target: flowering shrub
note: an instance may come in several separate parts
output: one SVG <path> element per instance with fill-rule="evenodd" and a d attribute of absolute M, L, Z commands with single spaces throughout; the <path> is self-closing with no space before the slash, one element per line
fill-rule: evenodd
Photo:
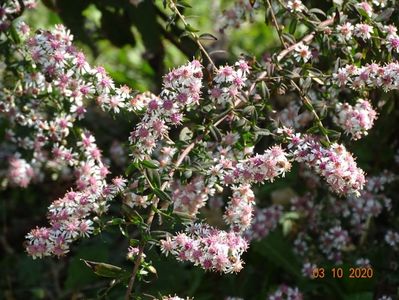
<path fill-rule="evenodd" d="M 5 0 L 0 5 L 0 173 L 1 193 L 6 198 L 29 198 L 27 191 L 34 191 L 48 207 L 46 213 L 42 209 L 26 226 L 24 249 L 38 267 L 50 261 L 54 266 L 78 257 L 83 261 L 76 267 L 111 280 L 102 282 L 96 297 L 135 299 L 184 299 L 174 294 L 215 299 L 309 299 L 325 296 L 330 299 L 389 299 L 398 295 L 397 265 L 399 237 L 396 196 L 398 138 L 396 134 L 399 39 L 396 26 L 399 16 L 393 1 L 294 1 L 256 0 L 214 1 L 212 33 L 205 33 L 189 16 L 200 4 L 177 0 L 154 1 L 92 1 L 67 4 L 57 0 L 46 4 L 59 15 L 64 24 L 31 29 L 28 18 L 22 21 L 26 10 L 38 6 L 33 0 Z M 143 89 L 138 80 L 126 80 L 109 67 L 95 65 L 101 38 L 119 48 L 135 43 L 138 32 L 146 50 L 140 61 L 143 73 L 153 73 L 155 83 Z M 238 56 L 233 47 L 254 37 L 242 35 L 238 41 L 228 35 L 258 26 L 276 36 L 271 46 L 244 49 Z M 164 44 L 167 40 L 187 57 L 180 66 L 173 64 L 169 71 L 163 72 L 164 53 L 174 55 Z M 68 279 L 65 295 L 57 282 L 54 298 L 64 298 L 74 291 L 73 279 Z M 363 281 L 356 288 L 347 283 L 353 268 L 370 272 L 361 279 L 355 271 L 353 280 Z M 15 252 L 7 243 L 7 225 L 1 240 L 9 256 Z M 95 254 L 91 256 L 78 251 L 93 242 Z M 231 288 L 207 290 L 216 280 Z M 112 256 L 100 256 L 102 248 L 112 249 Z M 166 288 L 158 285 L 169 276 L 173 280 Z M 187 288 L 179 276 L 191 276 Z M 215 50 L 227 49 L 225 58 Z M 94 297 L 92 291 L 81 297 Z M 53 272 L 59 281 L 59 269 Z M 41 7 L 30 12 L 33 17 Z M 17 199 L 4 199 L 12 204 Z M 346 274 L 336 273 L 337 267 Z"/>

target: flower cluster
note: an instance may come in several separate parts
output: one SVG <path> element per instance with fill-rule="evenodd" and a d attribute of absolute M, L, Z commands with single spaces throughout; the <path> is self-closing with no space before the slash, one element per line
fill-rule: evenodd
<path fill-rule="evenodd" d="M 309 263 L 311 262 L 307 262 L 303 264 L 301 271 L 303 276 L 307 277 L 308 278 L 314 279 L 314 270 L 317 269 L 317 265 L 315 264 Z"/>
<path fill-rule="evenodd" d="M 388 212 L 391 208 L 391 201 L 383 192 L 388 184 L 396 178 L 388 172 L 384 172 L 377 176 L 368 177 L 364 188 L 360 193 L 359 198 L 353 195 L 343 198 L 337 198 L 330 195 L 321 201 L 317 196 L 318 190 L 317 186 L 312 187 L 304 196 L 298 196 L 294 195 L 290 200 L 290 204 L 289 208 L 294 216 L 292 220 L 296 225 L 296 237 L 293 244 L 295 252 L 304 259 L 315 259 L 314 252 L 316 248 L 328 258 L 336 263 L 341 263 L 344 259 L 343 255 L 346 249 L 350 249 L 352 246 L 351 241 L 357 242 L 367 229 L 369 220 L 374 218 L 381 214 L 385 206 Z M 321 232 L 325 232 L 317 243 L 314 242 L 316 236 L 320 236 Z M 297 218 L 307 221 L 305 222 L 297 221 Z M 325 213 L 329 216 L 328 220 L 324 217 Z M 281 221 L 284 228 L 284 217 Z M 285 214 L 287 217 L 290 213 Z"/>
<path fill-rule="evenodd" d="M 225 232 L 203 224 L 194 224 L 186 228 L 185 233 L 180 233 L 172 237 L 168 237 L 164 240 L 161 240 L 161 251 L 167 254 L 170 253 L 175 256 L 181 261 L 187 261 L 191 262 L 195 265 L 200 265 L 203 269 L 216 271 L 226 273 L 239 272 L 243 267 L 243 263 L 240 256 L 247 250 L 248 246 L 246 240 L 233 232 Z"/>
<path fill-rule="evenodd" d="M 363 42 L 371 39 L 373 34 L 381 33 L 383 35 L 379 36 L 383 42 L 382 45 L 386 47 L 389 52 L 399 53 L 399 38 L 397 34 L 398 30 L 396 26 L 392 25 L 385 25 L 379 24 L 374 27 L 375 24 L 362 23 L 358 23 L 354 25 L 351 23 L 346 21 L 346 15 L 344 19 L 345 21 L 341 24 L 337 25 L 335 31 L 339 41 L 346 43 L 351 43 L 356 42 L 352 37 L 354 36 L 358 38 Z M 369 3 L 365 2 L 357 3 L 357 8 L 370 16 L 374 15 L 373 14 L 373 9 Z"/>
<path fill-rule="evenodd" d="M 340 25 L 337 25 L 336 29 L 339 37 L 342 41 L 351 41 L 352 39 L 354 28 L 354 26 L 349 22 L 347 22 Z"/>
<path fill-rule="evenodd" d="M 309 246 L 308 241 L 307 242 L 308 236 L 303 232 L 299 232 L 299 233 L 293 243 L 293 249 L 296 254 L 303 257 L 307 256 L 308 250 L 309 250 Z"/>
<path fill-rule="evenodd" d="M 287 153 L 279 146 L 273 146 L 261 155 L 256 155 L 248 159 L 239 161 L 232 169 L 231 171 L 226 173 L 223 179 L 226 184 L 235 183 L 251 184 L 252 183 L 260 183 L 266 181 L 272 181 L 279 176 L 284 176 L 286 172 L 290 170 L 291 166 L 287 158 Z"/>
<path fill-rule="evenodd" d="M 87 133 L 83 133 L 81 141 L 78 145 L 81 149 L 86 160 L 81 160 L 77 169 L 76 190 L 72 190 L 68 192 L 61 198 L 56 200 L 50 205 L 48 217 L 51 227 L 47 228 L 43 227 L 34 229 L 26 235 L 27 241 L 26 251 L 34 258 L 48 256 L 52 255 L 61 256 L 69 252 L 70 244 L 75 240 L 81 237 L 86 237 L 93 233 L 93 222 L 90 217 L 91 214 L 101 214 L 108 209 L 107 201 L 111 199 L 118 193 L 124 190 L 126 183 L 124 179 L 117 177 L 112 180 L 112 184 L 107 184 L 105 178 L 108 173 L 107 167 L 102 163 L 100 154 L 95 143 L 94 137 Z"/>
<path fill-rule="evenodd" d="M 385 172 L 377 176 L 367 177 L 365 188 L 361 193 L 359 197 L 355 197 L 351 196 L 346 200 L 348 208 L 347 211 L 342 212 L 344 216 L 348 215 L 351 224 L 354 226 L 353 231 L 360 234 L 364 229 L 367 219 L 371 217 L 377 217 L 382 211 L 384 207 L 388 210 L 391 208 L 391 200 L 383 192 L 384 186 L 394 181 L 394 175 Z"/>
<path fill-rule="evenodd" d="M 87 101 L 95 99 L 103 110 L 117 112 L 124 107 L 130 110 L 138 110 L 143 106 L 137 98 L 128 105 L 127 100 L 131 99 L 130 89 L 125 86 L 116 87 L 112 80 L 102 67 L 92 68 L 86 60 L 83 53 L 78 51 L 72 44 L 73 37 L 63 25 L 57 25 L 50 31 L 38 30 L 32 37 L 24 40 L 19 49 L 26 59 L 20 66 L 25 65 L 30 66 L 25 68 L 20 67 L 16 70 L 21 78 L 12 89 L 1 87 L 0 94 L 3 100 L 0 104 L 0 113 L 8 119 L 10 124 L 4 144 L 11 149 L 20 148 L 32 153 L 28 162 L 35 170 L 35 180 L 45 178 L 41 170 L 45 168 L 62 176 L 71 172 L 67 167 L 76 167 L 79 163 L 79 155 L 67 147 L 70 133 L 75 126 L 75 121 L 85 118 Z M 9 168 L 9 174 L 17 170 L 18 165 L 11 164 Z M 99 148 L 92 148 L 92 155 L 96 156 L 99 152 Z M 14 154 L 9 152 L 6 156 L 13 163 Z M 30 181 L 29 173 L 25 180 Z M 13 89 L 18 92 L 11 92 Z"/>
<path fill-rule="evenodd" d="M 197 215 L 199 209 L 205 205 L 210 196 L 214 195 L 214 189 L 209 187 L 205 185 L 204 178 L 200 176 L 194 178 L 188 183 L 184 185 L 177 181 L 173 182 L 171 185 L 173 204 L 175 212 L 180 212 L 185 213 L 193 217 Z"/>
<path fill-rule="evenodd" d="M 397 247 L 395 246 L 399 245 L 399 233 L 397 232 L 391 231 L 393 230 L 388 230 L 385 235 L 385 239 L 386 243 L 393 247 Z"/>
<path fill-rule="evenodd" d="M 174 295 L 176 296 L 169 296 L 171 295 L 162 297 L 162 300 L 191 300 L 194 298 L 188 298 L 190 297 L 185 298 L 181 298 L 181 297 Z"/>
<path fill-rule="evenodd" d="M 303 11 L 307 9 L 306 8 L 302 2 L 301 0 L 291 0 L 287 2 L 287 8 L 290 12 L 294 13 L 298 13 Z"/>
<path fill-rule="evenodd" d="M 367 40 L 371 39 L 371 35 L 373 31 L 373 27 L 367 24 L 363 23 L 360 23 L 355 25 L 353 35 L 360 38 L 363 40 Z"/>
<path fill-rule="evenodd" d="M 338 263 L 342 261 L 342 251 L 347 248 L 350 242 L 350 238 L 348 232 L 339 226 L 336 226 L 331 228 L 327 231 L 323 233 L 320 239 L 320 243 L 321 243 L 320 247 L 323 252 L 327 257 L 329 259 L 334 261 Z"/>
<path fill-rule="evenodd" d="M 364 172 L 358 167 L 352 155 L 346 150 L 344 146 L 336 143 L 331 144 L 329 148 L 324 148 L 313 136 L 296 134 L 289 137 L 290 141 L 288 148 L 291 150 L 295 160 L 304 163 L 313 169 L 318 174 L 325 178 L 331 189 L 333 191 L 340 195 L 348 195 L 353 194 L 358 195 L 365 182 Z"/>
<path fill-rule="evenodd" d="M 0 9 L 0 33 L 5 31 L 10 27 L 11 23 L 14 18 L 22 13 L 22 10 L 26 8 L 31 9 L 35 7 L 36 5 L 36 0 L 24 0 L 20 1 L 16 0 L 6 0 L 1 2 Z M 20 5 L 23 4 L 23 7 Z"/>
<path fill-rule="evenodd" d="M 28 50 L 32 58 L 33 62 L 37 65 L 44 76 L 38 76 L 36 73 L 30 74 L 32 81 L 31 94 L 38 94 L 37 88 L 40 87 L 47 90 L 56 88 L 62 95 L 68 98 L 72 105 L 71 111 L 75 117 L 82 118 L 85 112 L 83 104 L 83 100 L 95 99 L 102 109 L 118 113 L 122 108 L 137 109 L 128 107 L 127 103 L 132 98 L 130 89 L 126 86 L 116 87 L 112 80 L 108 75 L 103 67 L 92 68 L 87 61 L 84 54 L 76 49 L 72 44 L 73 38 L 69 31 L 62 25 L 56 25 L 52 31 L 40 31 L 33 37 L 27 40 Z"/>
<path fill-rule="evenodd" d="M 340 127 L 344 129 L 347 134 L 351 135 L 354 140 L 360 139 L 363 135 L 367 135 L 369 130 L 372 128 L 377 117 L 377 112 L 373 108 L 368 100 L 358 99 L 355 105 L 353 106 L 348 103 L 338 103 L 336 107 L 336 112 L 335 121 Z"/>
<path fill-rule="evenodd" d="M 280 205 L 271 205 L 270 207 L 264 208 L 255 208 L 254 213 L 253 221 L 252 222 L 251 227 L 244 232 L 244 236 L 249 240 L 260 240 L 264 238 L 272 231 L 276 228 L 279 222 L 283 212 L 283 207 Z"/>
<path fill-rule="evenodd" d="M 234 67 L 226 65 L 227 66 L 221 66 L 216 70 L 216 74 L 213 79 L 213 87 L 209 91 L 210 99 L 223 106 L 235 100 L 246 86 L 247 76 L 249 73 L 250 68 L 244 60 L 240 60 L 235 63 Z"/>
<path fill-rule="evenodd" d="M 132 208 L 135 207 L 140 207 L 145 208 L 151 204 L 151 201 L 149 201 L 149 197 L 145 195 L 139 195 L 135 193 L 131 192 L 132 193 L 126 193 L 124 198 L 123 201 L 124 204 Z"/>
<path fill-rule="evenodd" d="M 126 254 L 127 259 L 131 260 L 135 260 L 133 259 L 138 255 L 140 251 L 138 247 L 129 246 L 128 249 L 127 256 Z M 143 252 L 143 257 L 145 257 L 145 255 Z"/>
<path fill-rule="evenodd" d="M 304 299 L 302 294 L 297 287 L 293 288 L 283 284 L 284 285 L 280 285 L 276 291 L 268 296 L 267 300 L 300 300 Z"/>
<path fill-rule="evenodd" d="M 255 197 L 250 185 L 246 184 L 246 185 L 233 186 L 232 189 L 233 193 L 230 199 L 224 215 L 224 219 L 227 224 L 231 226 L 232 230 L 237 232 L 241 232 L 247 229 L 251 224 L 253 213 L 253 209 L 254 201 Z"/>
<path fill-rule="evenodd" d="M 294 249 L 301 256 L 310 256 L 318 251 L 337 263 L 343 261 L 343 254 L 365 229 L 366 220 L 380 215 L 383 209 L 391 207 L 391 200 L 382 193 L 385 184 L 394 180 L 389 174 L 365 179 L 364 173 L 343 145 L 320 140 L 315 135 L 297 134 L 286 128 L 271 137 L 281 142 L 284 135 L 289 142 L 286 150 L 276 145 L 259 154 L 254 154 L 254 146 L 258 147 L 257 128 L 267 122 L 263 115 L 247 121 L 238 109 L 250 103 L 256 113 L 270 111 L 266 88 L 256 85 L 264 80 L 269 91 L 290 89 L 294 84 L 284 84 L 287 74 L 282 72 L 288 66 L 299 67 L 318 55 L 306 44 L 317 43 L 313 49 L 337 49 L 336 39 L 328 39 L 332 47 L 323 47 L 322 29 L 284 50 L 293 55 L 297 62 L 277 60 L 267 65 L 251 61 L 252 70 L 247 62 L 241 59 L 233 65 L 216 66 L 208 87 L 204 89 L 202 65 L 196 59 L 164 75 L 162 92 L 158 96 L 148 92 L 134 95 L 128 86 L 117 87 L 103 68 L 90 66 L 83 53 L 74 47 L 72 34 L 63 26 L 58 24 L 52 31 L 36 31 L 34 36 L 23 41 L 15 69 L 19 80 L 14 89 L 0 87 L 0 112 L 6 119 L 5 151 L 0 152 L 0 160 L 9 161 L 9 169 L 4 173 L 11 185 L 24 187 L 40 178 L 40 168 L 44 165 L 75 178 L 74 187 L 50 205 L 48 215 L 49 227 L 36 228 L 27 234 L 26 250 L 34 258 L 65 255 L 69 250 L 72 242 L 95 233 L 94 223 L 109 207 L 109 201 L 119 193 L 123 193 L 124 208 L 146 208 L 154 203 L 152 214 L 162 213 L 152 200 L 159 194 L 142 172 L 132 171 L 136 176 L 126 189 L 127 180 L 119 176 L 107 181 L 109 171 L 93 136 L 85 132 L 75 141 L 81 132 L 75 121 L 85 118 L 88 101 L 94 100 L 103 111 L 117 113 L 124 111 L 139 113 L 140 120 L 129 137 L 134 160 L 156 159 L 162 184 L 171 194 L 173 213 L 195 217 L 211 196 L 223 191 L 224 186 L 231 187 L 232 192 L 222 217 L 230 228 L 227 232 L 207 225 L 191 223 L 184 231 L 164 238 L 160 243 L 162 252 L 176 257 L 179 261 L 188 262 L 207 270 L 225 273 L 239 272 L 243 267 L 242 255 L 248 248 L 248 241 L 262 239 L 281 222 L 285 236 L 294 238 Z M 379 14 L 368 1 L 359 2 L 353 6 L 364 16 L 356 23 L 348 23 L 348 17 L 339 11 L 342 22 L 334 31 L 326 27 L 324 34 L 337 33 L 350 50 L 353 44 L 372 44 L 378 40 L 391 52 L 399 52 L 399 39 L 396 26 L 383 26 L 373 17 Z M 346 66 L 333 75 L 333 80 L 340 86 L 349 85 L 352 89 L 382 87 L 385 91 L 399 89 L 399 63 L 392 62 L 384 65 L 374 63 L 364 66 Z M 300 163 L 299 177 L 305 178 L 308 189 L 306 194 L 298 195 L 293 190 L 282 200 L 272 195 L 272 206 L 256 209 L 252 185 L 273 181 L 291 169 L 290 158 Z M 193 139 L 189 147 L 168 137 L 171 128 L 183 124 L 186 111 L 194 110 L 199 117 L 209 108 L 223 116 L 214 126 L 221 126 L 214 143 L 205 133 L 202 138 Z M 337 103 L 334 119 L 355 141 L 368 133 L 378 116 L 368 100 L 359 99 L 355 104 Z M 293 101 L 281 112 L 273 112 L 285 126 L 301 129 L 314 117 L 318 120 L 316 111 L 299 115 L 300 107 Z M 306 20 L 305 24 L 320 24 L 311 16 L 319 13 L 305 7 L 301 0 L 272 3 L 283 8 L 273 18 L 278 19 L 288 11 L 297 22 Z M 260 6 L 260 1 L 237 0 L 233 9 L 225 12 L 226 26 L 239 26 L 241 20 Z M 3 1 L 0 7 L 0 32 L 9 26 L 8 14 L 18 13 L 21 1 Z M 324 97 L 335 94 L 336 86 L 324 85 L 318 92 L 309 77 L 309 87 L 299 78 L 301 92 Z M 268 299 L 303 299 L 299 289 L 281 285 Z M 116 141 L 108 152 L 120 169 L 128 163 L 122 144 Z M 385 233 L 385 241 L 395 249 L 399 244 L 399 235 L 394 228 Z M 192 133 L 207 132 L 211 125 L 206 117 L 200 126 L 188 124 Z M 330 189 L 341 197 L 318 195 L 322 188 L 319 178 L 325 179 Z M 307 258 L 301 272 L 310 277 L 315 266 Z M 130 261 L 142 253 L 143 248 L 129 247 L 127 255 Z M 22 23 L 16 28 L 21 36 L 29 36 L 29 28 Z M 209 98 L 213 103 L 197 111 L 202 96 Z M 224 205 L 221 195 L 217 195 L 219 208 Z M 14 149 L 28 150 L 29 155 L 23 155 Z M 147 221 L 149 234 L 154 214 Z M 361 266 L 371 263 L 365 259 L 357 262 Z M 176 296 L 167 296 L 162 299 L 183 299 Z M 372 1 L 376 5 L 383 7 L 383 1 Z M 132 5 L 138 5 L 142 0 L 132 0 Z M 254 94 L 259 90 L 264 96 L 260 102 L 261 96 Z M 175 167 L 170 167 L 176 153 Z M 139 169 L 147 166 L 142 160 Z M 15 67 L 7 66 L 7 73 Z M 176 154 L 179 148 L 187 150 Z M 25 0 L 26 7 L 32 1 Z M 314 81 L 330 75 L 322 75 Z"/>
<path fill-rule="evenodd" d="M 11 158 L 9 162 L 9 166 L 8 177 L 9 180 L 12 185 L 22 187 L 24 188 L 28 186 L 32 179 L 34 179 L 35 175 L 34 169 L 32 167 L 25 159 L 15 158 Z"/>
<path fill-rule="evenodd" d="M 392 62 L 385 65 L 381 65 L 374 63 L 363 66 L 358 67 L 354 65 L 348 65 L 345 67 L 340 68 L 337 72 L 333 74 L 333 80 L 340 86 L 348 86 L 353 89 L 357 89 L 366 88 L 370 89 L 375 88 L 382 88 L 384 91 L 397 90 L 399 85 L 399 64 L 396 62 Z"/>
<path fill-rule="evenodd" d="M 298 62 L 302 61 L 305 63 L 309 61 L 311 59 L 312 55 L 311 51 L 309 50 L 309 46 L 306 45 L 302 43 L 298 43 L 295 48 L 294 51 L 294 56 Z"/>
<path fill-rule="evenodd" d="M 170 125 L 177 125 L 181 123 L 184 109 L 190 109 L 199 104 L 201 94 L 202 80 L 202 67 L 199 61 L 193 59 L 193 61 L 170 72 L 164 77 L 163 84 L 163 89 L 159 97 L 155 96 L 150 100 L 146 106 L 146 113 L 136 128 L 131 134 L 130 141 L 135 147 L 138 156 L 142 157 L 146 154 L 148 155 L 152 153 L 157 144 L 157 141 L 162 139 L 167 133 Z"/>
<path fill-rule="evenodd" d="M 214 143 L 206 143 L 206 147 L 208 150 L 208 155 L 213 158 L 213 162 L 212 166 L 208 169 L 207 174 L 209 184 L 214 184 L 218 182 L 222 183 L 222 185 L 228 185 L 233 183 L 232 172 L 237 164 L 241 161 L 244 161 L 249 155 L 253 154 L 254 147 L 245 147 L 243 150 L 235 148 L 233 144 L 235 144 L 240 137 L 235 133 L 229 132 L 222 137 L 222 145 L 218 145 Z"/>
<path fill-rule="evenodd" d="M 301 113 L 300 112 L 300 105 L 299 105 L 293 101 L 291 101 L 285 108 L 281 110 L 277 113 L 276 118 L 282 125 L 286 127 L 290 127 L 295 129 L 299 129 L 303 127 L 309 123 L 312 119 L 313 117 L 309 111 L 305 111 Z"/>
<path fill-rule="evenodd" d="M 241 25 L 241 23 L 247 19 L 247 14 L 249 19 L 253 19 L 254 9 L 259 5 L 259 1 L 255 1 L 253 7 L 248 1 L 242 0 L 236 0 L 233 5 L 233 6 L 223 11 L 223 15 L 221 19 L 220 31 L 222 32 L 229 27 L 239 28 Z"/>

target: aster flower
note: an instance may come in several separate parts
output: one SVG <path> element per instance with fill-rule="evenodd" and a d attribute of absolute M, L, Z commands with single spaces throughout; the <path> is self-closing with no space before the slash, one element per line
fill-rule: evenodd
<path fill-rule="evenodd" d="M 230 199 L 227 207 L 223 217 L 226 223 L 231 226 L 232 230 L 237 232 L 241 232 L 247 229 L 251 225 L 252 217 L 253 217 L 254 193 L 249 185 L 242 185 L 238 186 L 232 186 L 233 194 Z"/>
<path fill-rule="evenodd" d="M 193 217 L 197 215 L 199 209 L 203 207 L 206 203 L 210 196 L 214 194 L 216 190 L 205 185 L 204 178 L 199 176 L 193 178 L 190 182 L 184 185 L 177 181 L 173 182 L 171 185 L 173 204 L 175 212 L 180 212 L 185 213 Z"/>
<path fill-rule="evenodd" d="M 291 150 L 295 160 L 306 164 L 310 167 L 317 173 L 324 177 L 332 190 L 341 195 L 351 195 L 349 194 L 359 195 L 362 188 L 363 188 L 365 181 L 364 171 L 357 167 L 356 163 L 351 154 L 347 151 L 343 145 L 334 143 L 328 148 L 322 147 L 318 141 L 311 136 L 310 135 L 290 135 L 290 143 L 287 147 Z"/>
<path fill-rule="evenodd" d="M 224 177 L 224 182 L 245 183 L 253 183 L 267 181 L 273 182 L 274 178 L 280 176 L 284 176 L 286 172 L 290 170 L 291 165 L 287 159 L 287 155 L 280 146 L 274 146 L 265 151 L 263 155 L 256 155 L 248 159 L 239 161 L 231 171 L 226 173 Z"/>
<path fill-rule="evenodd" d="M 309 49 L 309 47 L 301 42 L 297 44 L 294 50 L 294 56 L 298 62 L 302 60 L 305 63 L 309 61 L 309 60 L 312 56 L 311 52 Z"/>
<path fill-rule="evenodd" d="M 354 34 L 355 36 L 360 38 L 364 40 L 367 40 L 371 38 L 371 35 L 373 31 L 373 27 L 369 25 L 364 23 L 360 23 L 355 25 Z"/>
<path fill-rule="evenodd" d="M 210 99 L 223 106 L 227 105 L 227 103 L 232 102 L 241 92 L 245 88 L 248 74 L 250 69 L 247 63 L 243 60 L 239 60 L 234 66 L 221 66 L 216 70 L 216 74 L 213 80 L 213 87 L 209 91 Z"/>
<path fill-rule="evenodd" d="M 208 225 L 200 224 L 194 224 L 186 228 L 185 233 L 180 233 L 166 240 L 161 240 L 161 250 L 166 254 L 171 254 L 181 261 L 188 261 L 203 268 L 203 269 L 225 273 L 239 272 L 243 267 L 243 263 L 241 260 L 242 253 L 246 251 L 248 247 L 247 242 L 240 236 L 232 232 L 227 232 L 216 229 Z"/>
<path fill-rule="evenodd" d="M 372 7 L 368 2 L 364 1 L 362 2 L 358 3 L 357 2 L 356 7 L 359 9 L 363 11 L 370 17 L 373 15 L 373 9 Z"/>
<path fill-rule="evenodd" d="M 343 40 L 347 40 L 347 41 L 351 40 L 354 29 L 354 27 L 351 23 L 347 22 L 345 23 L 337 26 L 337 30 L 340 36 Z"/>
<path fill-rule="evenodd" d="M 24 188 L 28 186 L 30 182 L 34 179 L 35 173 L 32 167 L 26 160 L 19 158 L 14 157 L 10 159 L 9 164 L 8 174 L 8 178 L 12 185 L 18 186 Z"/>
<path fill-rule="evenodd" d="M 367 135 L 368 131 L 372 128 L 377 117 L 377 113 L 372 107 L 369 101 L 361 99 L 358 99 L 355 106 L 351 106 L 350 104 L 346 103 L 338 103 L 336 107 L 336 115 L 334 119 L 337 124 L 344 129 L 346 133 L 352 136 L 352 139 L 356 140 L 360 138 L 364 135 Z"/>
<path fill-rule="evenodd" d="M 267 299 L 270 300 L 300 300 L 304 299 L 302 294 L 297 287 L 290 287 L 282 283 L 274 293 L 269 294 Z"/>
<path fill-rule="evenodd" d="M 296 13 L 304 11 L 306 8 L 303 4 L 301 0 L 291 0 L 287 2 L 287 7 L 290 12 Z"/>

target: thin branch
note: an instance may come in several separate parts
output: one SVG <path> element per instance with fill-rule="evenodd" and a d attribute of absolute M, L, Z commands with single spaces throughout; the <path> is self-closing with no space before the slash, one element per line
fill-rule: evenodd
<path fill-rule="evenodd" d="M 306 44 L 310 43 L 314 38 L 316 31 L 314 31 L 304 37 L 301 41 L 292 45 L 280 52 L 277 56 L 277 62 L 279 62 L 287 55 L 295 49 L 300 43 Z M 334 20 L 335 19 L 331 18 L 320 23 L 318 27 L 321 28 L 323 28 L 333 24 Z"/>
<path fill-rule="evenodd" d="M 279 25 L 276 18 L 272 5 L 270 1 L 271 0 L 265 0 L 265 4 L 266 2 L 268 6 L 269 6 L 272 18 L 272 20 L 277 31 L 278 35 L 279 38 L 282 45 L 286 50 L 287 47 L 286 43 L 284 40 L 282 33 L 282 29 Z"/>
<path fill-rule="evenodd" d="M 278 23 L 273 10 L 270 0 L 266 0 L 270 8 L 273 21 L 277 31 L 280 40 L 285 49 L 277 56 L 277 62 L 278 62 L 297 47 L 297 45 L 303 43 L 303 44 L 310 43 L 313 39 L 316 32 L 314 31 L 306 36 L 298 43 L 294 44 L 287 48 L 287 47 L 283 39 L 282 34 L 281 28 Z M 325 132 L 325 128 L 320 118 L 314 108 L 312 104 L 310 99 L 305 95 L 303 93 L 299 86 L 295 82 L 295 81 L 291 79 L 290 82 L 295 88 L 299 93 L 300 98 L 305 106 L 305 107 L 309 108 L 316 121 L 318 126 L 322 132 L 328 143 L 330 143 L 329 137 Z M 330 18 L 319 24 L 319 27 L 323 28 L 333 23 L 334 19 Z M 265 76 L 264 71 L 256 80 L 254 84 L 258 81 Z"/>
<path fill-rule="evenodd" d="M 322 131 L 322 133 L 326 139 L 329 144 L 331 143 L 328 136 L 324 131 L 325 131 L 325 128 L 320 118 L 314 108 L 312 104 L 310 99 L 305 95 L 303 93 L 299 86 L 292 80 L 291 79 L 291 83 L 295 88 L 298 92 L 302 101 L 307 108 L 311 108 L 310 110 L 314 117 L 317 123 L 317 124 Z"/>
<path fill-rule="evenodd" d="M 194 40 L 197 44 L 201 51 L 207 58 L 208 59 L 210 64 L 212 65 L 213 69 L 216 69 L 216 66 L 209 54 L 200 41 L 198 35 L 191 31 L 189 31 L 190 34 Z M 169 5 L 172 11 L 173 10 L 176 14 L 179 18 L 180 18 L 186 29 L 189 28 L 189 24 L 186 22 L 185 18 L 180 12 L 173 1 L 170 1 Z"/>

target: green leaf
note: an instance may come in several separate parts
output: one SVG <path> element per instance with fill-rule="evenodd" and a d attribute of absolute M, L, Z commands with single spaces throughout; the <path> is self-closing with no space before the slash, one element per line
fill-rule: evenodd
<path fill-rule="evenodd" d="M 140 161 L 140 164 L 145 167 L 147 168 L 154 169 L 159 169 L 159 164 L 156 162 L 155 161 L 143 160 L 144 161 Z"/>
<path fill-rule="evenodd" d="M 336 140 L 338 140 L 340 138 L 341 134 L 341 132 L 329 129 L 326 129 L 327 131 L 328 136 Z"/>
<path fill-rule="evenodd" d="M 152 186 L 152 188 L 159 188 L 161 185 L 161 181 L 159 173 L 153 169 L 146 169 L 145 172 L 148 179 Z"/>
<path fill-rule="evenodd" d="M 128 176 L 133 173 L 134 170 L 138 169 L 139 165 L 137 162 L 134 162 L 130 164 L 127 168 L 125 172 L 125 175 Z"/>
<path fill-rule="evenodd" d="M 375 20 L 375 21 L 380 22 L 386 21 L 390 19 L 391 16 L 395 10 L 394 8 L 388 8 L 383 11 L 378 16 Z"/>
<path fill-rule="evenodd" d="M 204 40 L 217 40 L 217 38 L 213 35 L 209 33 L 204 33 L 200 35 L 199 38 L 199 39 Z"/>
<path fill-rule="evenodd" d="M 130 236 L 129 235 L 126 229 L 121 226 L 123 225 L 119 225 L 119 229 L 122 235 L 126 237 Z"/>
<path fill-rule="evenodd" d="M 10 28 L 9 29 L 12 38 L 15 43 L 16 44 L 20 44 L 21 42 L 19 35 L 14 25 L 15 24 L 11 24 Z"/>
<path fill-rule="evenodd" d="M 121 218 L 114 218 L 106 223 L 109 225 L 117 225 L 124 224 L 125 222 L 125 220 Z"/>
<path fill-rule="evenodd" d="M 289 25 L 289 32 L 290 34 L 294 34 L 296 30 L 297 24 L 297 19 L 294 18 L 294 20 L 293 18 Z"/>
<path fill-rule="evenodd" d="M 279 230 L 276 230 L 268 235 L 267 237 L 261 241 L 254 244 L 254 250 L 265 257 L 271 262 L 275 264 L 283 269 L 288 273 L 299 278 L 302 277 L 301 273 L 301 269 L 299 264 L 294 254 L 290 245 Z"/>
<path fill-rule="evenodd" d="M 156 188 L 155 190 L 154 188 L 154 192 L 161 200 L 169 202 L 172 202 L 172 200 L 170 196 L 165 192 L 160 189 Z"/>
<path fill-rule="evenodd" d="M 307 110 L 311 112 L 315 109 L 313 107 L 312 104 L 308 101 L 304 101 L 304 105 Z"/>
<path fill-rule="evenodd" d="M 121 278 L 129 274 L 127 271 L 119 267 L 110 264 L 99 262 L 90 261 L 82 259 L 81 259 L 95 274 L 102 277 L 115 278 Z"/>
<path fill-rule="evenodd" d="M 316 8 L 313 8 L 309 10 L 309 13 L 318 14 L 322 15 L 323 17 L 327 17 L 326 16 L 325 12 L 320 9 Z"/>
<path fill-rule="evenodd" d="M 190 8 L 192 7 L 188 2 L 183 0 L 179 0 L 178 2 L 177 0 L 176 6 L 179 6 L 185 8 L 183 7 Z"/>
<path fill-rule="evenodd" d="M 222 136 L 220 130 L 216 127 L 212 125 L 211 125 L 209 129 L 210 129 L 210 132 L 215 140 L 219 142 L 222 140 Z"/>
<path fill-rule="evenodd" d="M 321 85 L 324 85 L 324 83 L 320 78 L 316 77 L 311 77 L 312 79 L 313 80 L 317 83 Z"/>
<path fill-rule="evenodd" d="M 192 139 L 193 135 L 193 133 L 188 127 L 184 127 L 181 131 L 179 135 L 179 140 L 186 142 Z"/>
<path fill-rule="evenodd" d="M 198 32 L 200 31 L 196 29 L 191 26 L 190 24 L 186 24 L 185 27 L 186 30 L 190 32 Z"/>
<path fill-rule="evenodd" d="M 80 258 L 88 258 L 93 259 L 98 261 L 102 261 L 106 260 L 109 255 L 108 251 L 110 250 L 105 245 L 105 243 L 101 242 L 99 237 L 95 237 L 91 242 L 95 242 L 91 245 L 86 245 L 83 243 L 77 250 L 75 254 L 75 258 L 68 264 L 68 268 L 66 278 L 64 284 L 66 289 L 73 289 L 77 290 L 83 287 L 91 284 L 98 281 L 98 277 L 88 268 L 83 264 L 81 263 Z M 31 271 L 36 271 L 32 269 Z"/>

